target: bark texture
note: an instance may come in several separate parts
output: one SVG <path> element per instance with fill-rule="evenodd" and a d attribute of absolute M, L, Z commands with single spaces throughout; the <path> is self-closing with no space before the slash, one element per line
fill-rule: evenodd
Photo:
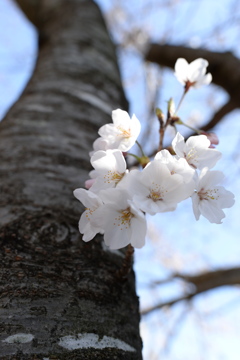
<path fill-rule="evenodd" d="M 98 128 L 105 123 L 111 122 L 111 110 L 120 107 L 126 110 L 127 104 L 122 88 L 114 49 L 98 8 L 91 0 L 55 0 L 48 17 L 38 18 L 44 37 L 33 77 L 18 102 L 12 107 L 0 126 L 0 256 L 1 260 L 0 283 L 0 359 L 56 359 L 107 359 L 141 360 L 141 341 L 138 330 L 139 324 L 138 299 L 135 292 L 135 282 L 132 270 L 126 279 L 116 275 L 123 264 L 124 251 L 110 252 L 103 247 L 101 235 L 88 243 L 83 242 L 78 231 L 78 221 L 83 208 L 71 193 L 74 189 L 83 186 L 90 169 L 88 154 L 97 135 Z M 33 6 L 37 1 L 20 0 L 22 8 L 29 9 L 28 2 Z"/>

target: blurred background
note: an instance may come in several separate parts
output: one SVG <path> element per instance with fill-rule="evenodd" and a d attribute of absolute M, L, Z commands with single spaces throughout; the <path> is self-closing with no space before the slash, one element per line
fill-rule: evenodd
<path fill-rule="evenodd" d="M 221 140 L 217 148 L 224 154 L 215 169 L 222 170 L 226 176 L 224 186 L 235 194 L 236 200 L 234 207 L 225 210 L 226 216 L 221 225 L 211 224 L 204 218 L 195 220 L 190 199 L 180 204 L 175 212 L 159 214 L 148 218 L 148 231 L 147 244 L 143 249 L 135 251 L 135 268 L 137 276 L 137 289 L 140 299 L 142 314 L 141 330 L 144 346 L 144 360 L 240 360 L 240 291 L 239 186 L 240 109 L 240 96 L 238 102 L 235 98 L 234 106 L 220 118 L 213 130 Z M 159 125 L 154 113 L 155 108 L 159 106 L 166 114 L 167 102 L 171 96 L 177 104 L 182 94 L 182 86 L 176 79 L 172 69 L 145 60 L 152 43 L 175 45 L 182 45 L 195 50 L 207 49 L 212 52 L 231 52 L 236 58 L 234 72 L 237 79 L 240 68 L 240 2 L 236 0 L 145 0 L 139 1 L 111 0 L 98 0 L 116 47 L 124 87 L 129 103 L 129 111 L 132 116 L 134 112 L 142 124 L 142 132 L 139 141 L 149 155 L 158 147 L 158 131 Z M 12 104 L 20 95 L 33 71 L 37 55 L 37 32 L 17 7 L 13 0 L 0 0 L 0 114 L 1 120 Z M 179 111 L 179 116 L 186 122 L 195 127 L 201 127 L 209 123 L 215 115 L 231 98 L 224 85 L 218 86 L 214 83 L 196 90 L 190 90 Z M 166 137 L 166 145 L 172 140 L 173 134 L 170 130 Z M 179 127 L 179 131 L 186 136 L 190 134 L 188 129 Z M 230 80 L 226 70 L 226 84 Z M 236 93 L 240 94 L 240 82 Z"/>

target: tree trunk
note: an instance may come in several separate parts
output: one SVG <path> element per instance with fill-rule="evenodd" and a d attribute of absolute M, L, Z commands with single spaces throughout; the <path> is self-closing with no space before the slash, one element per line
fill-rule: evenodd
<path fill-rule="evenodd" d="M 1 288 L 0 359 L 85 359 L 125 359 L 141 359 L 141 340 L 139 334 L 139 313 L 133 271 L 124 279 L 116 275 L 122 266 L 124 258 L 124 251 L 109 251 L 103 245 L 100 235 L 87 244 L 83 242 L 78 231 L 78 221 L 83 208 L 71 193 L 75 188 L 82 187 L 90 169 L 89 154 L 100 126 L 111 121 L 111 110 L 121 107 L 126 109 L 127 105 L 122 88 L 114 49 L 98 8 L 91 0 L 43 1 L 38 21 L 41 25 L 41 46 L 35 72 L 21 98 L 11 109 L 0 125 L 0 198 Z M 31 6 L 40 1 L 25 1 L 26 11 Z M 44 11 L 44 6 L 50 2 L 53 8 Z M 20 7 L 25 3 L 21 0 Z"/>

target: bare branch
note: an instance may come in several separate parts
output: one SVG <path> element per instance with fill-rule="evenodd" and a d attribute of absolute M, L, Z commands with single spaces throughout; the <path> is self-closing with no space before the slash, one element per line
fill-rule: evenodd
<path fill-rule="evenodd" d="M 195 291 L 189 294 L 183 295 L 169 301 L 160 303 L 156 305 L 143 310 L 140 314 L 144 315 L 167 306 L 168 307 L 173 305 L 180 301 L 192 299 L 195 296 L 206 291 L 222 286 L 236 285 L 240 285 L 240 267 L 236 267 L 238 268 L 215 270 L 217 271 L 211 271 L 200 274 L 199 275 L 191 276 L 180 274 L 175 274 L 175 276 L 170 278 L 169 281 L 174 279 L 179 278 L 191 284 L 195 285 Z"/>
<path fill-rule="evenodd" d="M 187 295 L 173 299 L 173 300 L 161 303 L 158 304 L 152 307 L 150 307 L 141 311 L 141 315 L 145 315 L 149 314 L 149 313 L 162 308 L 165 307 L 169 307 L 173 305 L 178 302 L 185 300 L 190 300 L 195 294 L 189 294 Z"/>
<path fill-rule="evenodd" d="M 213 117 L 207 122 L 207 124 L 201 127 L 200 130 L 205 131 L 207 131 L 206 132 L 210 130 L 214 127 L 221 121 L 224 116 L 231 112 L 239 107 L 240 106 L 235 103 L 236 102 L 231 99 L 221 107 L 218 111 L 214 113 Z"/>
<path fill-rule="evenodd" d="M 25 14 L 30 21 L 39 29 L 41 30 L 41 29 L 43 25 L 49 18 L 52 14 L 64 1 L 65 0 L 15 0 L 18 5 Z"/>
<path fill-rule="evenodd" d="M 194 284 L 196 287 L 196 294 L 199 293 L 218 287 L 228 285 L 236 285 L 240 284 L 240 267 L 236 268 L 228 269 L 223 269 L 214 271 L 206 272 L 198 275 L 192 276 L 190 276 L 178 274 L 177 277 L 180 278 L 185 281 Z"/>

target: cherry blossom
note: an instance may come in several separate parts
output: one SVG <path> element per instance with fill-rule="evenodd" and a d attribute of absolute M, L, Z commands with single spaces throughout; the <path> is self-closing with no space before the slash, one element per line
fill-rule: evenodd
<path fill-rule="evenodd" d="M 102 189 L 113 187 L 116 187 L 122 179 L 126 172 L 126 162 L 124 156 L 120 150 L 110 150 L 105 151 L 97 151 L 91 158 L 91 163 L 95 170 L 90 173 L 91 176 L 94 176 L 95 180 L 91 187 L 91 191 L 98 192 Z"/>
<path fill-rule="evenodd" d="M 82 239 L 86 242 L 90 241 L 98 233 L 103 233 L 103 231 L 102 227 L 97 225 L 95 219 L 95 211 L 100 207 L 104 204 L 103 203 L 99 196 L 90 191 L 80 188 L 75 190 L 74 191 L 74 195 L 86 208 L 82 215 L 81 216 L 79 223 L 79 230 L 82 235 L 83 233 L 83 237 Z"/>
<path fill-rule="evenodd" d="M 171 174 L 171 175 L 178 174 L 182 176 L 183 177 L 183 181 L 186 185 L 186 192 L 188 195 L 187 197 L 192 195 L 193 192 L 195 187 L 195 180 L 194 182 L 195 171 L 188 163 L 185 158 L 177 158 L 176 156 L 172 156 L 168 150 L 162 150 L 156 154 L 154 159 L 159 161 L 162 163 L 166 164 Z"/>
<path fill-rule="evenodd" d="M 99 137 L 94 141 L 93 146 L 93 151 L 92 151 L 88 154 L 91 156 L 97 151 L 101 150 L 105 150 L 109 149 L 109 145 L 110 147 L 108 140 L 101 137 Z"/>
<path fill-rule="evenodd" d="M 197 183 L 196 192 L 192 196 L 193 211 L 196 219 L 198 221 L 201 214 L 206 218 L 212 223 L 220 224 L 225 215 L 222 209 L 231 207 L 234 203 L 234 196 L 231 192 L 227 190 L 222 186 L 216 186 L 224 179 L 224 174 L 219 171 L 209 171 L 208 168 L 204 168 L 201 172 Z"/>
<path fill-rule="evenodd" d="M 113 124 L 107 124 L 103 126 L 99 129 L 99 135 L 106 141 L 108 149 L 118 149 L 124 152 L 129 150 L 135 143 L 141 129 L 141 125 L 139 121 L 134 114 L 131 119 L 127 112 L 119 109 L 112 111 L 112 116 Z"/>
<path fill-rule="evenodd" d="M 140 248 L 145 244 L 146 228 L 146 220 L 144 215 L 131 200 L 127 191 L 122 189 L 114 188 L 115 189 L 101 190 L 100 195 L 104 203 L 104 205 L 96 211 L 96 215 L 95 220 L 98 225 L 104 229 L 104 243 L 112 249 L 119 249 L 131 244 L 133 247 Z"/>
<path fill-rule="evenodd" d="M 85 182 L 86 189 L 76 189 L 73 194 L 84 205 L 85 209 L 79 220 L 79 229 L 84 241 L 89 241 L 94 238 L 97 233 L 103 234 L 104 243 L 112 249 L 120 249 L 130 244 L 134 247 L 141 248 L 145 243 L 145 238 L 147 229 L 145 213 L 152 215 L 163 212 L 175 210 L 179 202 L 188 198 L 192 199 L 193 212 L 197 221 L 202 214 L 212 223 L 220 224 L 225 216 L 223 209 L 231 207 L 234 203 L 234 195 L 223 187 L 218 185 L 223 178 L 222 171 L 211 171 L 221 156 L 220 152 L 212 147 L 218 143 L 218 137 L 213 133 L 206 133 L 193 129 L 202 135 L 192 136 L 185 141 L 181 134 L 177 133 L 172 142 L 174 156 L 167 150 L 162 150 L 157 153 L 152 161 L 144 152 L 139 143 L 137 143 L 141 151 L 141 156 L 127 152 L 136 142 L 142 126 L 134 114 L 131 119 L 128 113 L 120 109 L 115 109 L 112 113 L 112 123 L 102 126 L 99 130 L 99 136 L 94 142 L 90 161 L 93 169 L 89 174 L 90 179 Z M 161 110 L 156 108 L 156 113 L 160 126 L 160 140 L 159 149 L 162 149 L 163 138 L 166 128 L 170 125 L 180 124 L 186 125 L 176 114 L 186 94 L 190 87 L 198 88 L 202 85 L 211 83 L 212 77 L 210 73 L 206 74 L 208 62 L 201 58 L 189 63 L 181 57 L 175 64 L 175 74 L 177 78 L 184 86 L 184 90 L 176 111 L 173 98 L 168 101 L 166 121 Z M 126 155 L 133 155 L 139 164 L 139 168 L 128 170 L 125 159 Z"/>
<path fill-rule="evenodd" d="M 143 211 L 152 215 L 161 212 L 171 211 L 175 210 L 177 203 L 185 199 L 190 196 L 184 182 L 183 176 L 176 174 L 172 174 L 166 164 L 162 163 L 158 160 L 154 160 L 143 169 L 143 171 L 139 173 L 133 170 L 130 174 L 132 180 L 128 190 L 132 193 L 134 203 Z"/>
<path fill-rule="evenodd" d="M 210 73 L 206 74 L 206 69 L 208 65 L 208 61 L 204 59 L 200 58 L 197 59 L 190 63 L 188 63 L 184 58 L 180 58 L 176 61 L 175 68 L 175 75 L 180 83 L 184 85 L 185 87 L 185 92 L 186 90 L 187 92 L 190 87 L 198 88 L 202 86 L 203 85 L 208 85 L 212 80 L 212 76 Z"/>
<path fill-rule="evenodd" d="M 221 157 L 221 153 L 215 149 L 209 148 L 211 144 L 209 140 L 205 135 L 191 136 L 185 143 L 184 138 L 179 132 L 175 137 L 172 142 L 172 146 L 174 150 L 178 157 L 185 158 L 189 165 L 196 169 L 202 169 L 205 167 L 212 168 Z"/>

